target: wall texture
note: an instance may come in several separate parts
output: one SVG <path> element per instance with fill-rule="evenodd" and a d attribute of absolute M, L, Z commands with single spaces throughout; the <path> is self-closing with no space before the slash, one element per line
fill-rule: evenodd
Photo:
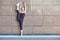
<path fill-rule="evenodd" d="M 60 34 L 60 0 L 26 0 L 27 6 L 27 11 L 24 21 L 23 26 L 24 34 Z M 19 30 L 19 24 L 16 19 L 16 14 L 17 14 L 15 10 L 16 10 L 16 6 L 17 2 L 22 1 L 20 0 L 0 0 L 0 34 L 20 34 L 20 30 L 19 32 L 20 28 Z"/>

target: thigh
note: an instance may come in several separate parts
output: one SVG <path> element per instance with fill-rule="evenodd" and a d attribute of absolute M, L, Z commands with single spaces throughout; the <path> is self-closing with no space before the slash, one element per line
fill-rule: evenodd
<path fill-rule="evenodd" d="M 20 15 L 20 20 L 23 21 L 24 20 L 24 16 L 26 15 Z"/>

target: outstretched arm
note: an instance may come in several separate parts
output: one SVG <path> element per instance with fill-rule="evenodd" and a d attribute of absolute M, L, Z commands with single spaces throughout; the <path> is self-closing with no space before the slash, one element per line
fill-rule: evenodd
<path fill-rule="evenodd" d="M 17 9 L 19 12 L 19 7 L 20 3 L 17 3 L 16 7 L 16 11 Z"/>
<path fill-rule="evenodd" d="M 17 16 L 19 13 L 19 7 L 20 3 L 17 3 L 16 8 Z"/>

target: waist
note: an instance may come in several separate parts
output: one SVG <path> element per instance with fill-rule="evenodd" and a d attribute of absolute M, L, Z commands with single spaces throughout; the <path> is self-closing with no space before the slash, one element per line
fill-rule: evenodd
<path fill-rule="evenodd" d="M 21 13 L 26 13 L 26 11 L 18 11 Z"/>
<path fill-rule="evenodd" d="M 21 15 L 25 15 L 25 13 L 18 13 Z"/>

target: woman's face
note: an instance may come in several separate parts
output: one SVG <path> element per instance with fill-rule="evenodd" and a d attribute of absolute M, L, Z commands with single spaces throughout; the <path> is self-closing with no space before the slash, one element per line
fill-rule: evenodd
<path fill-rule="evenodd" d="M 23 8 L 22 6 L 21 11 L 25 11 L 24 6 Z"/>

